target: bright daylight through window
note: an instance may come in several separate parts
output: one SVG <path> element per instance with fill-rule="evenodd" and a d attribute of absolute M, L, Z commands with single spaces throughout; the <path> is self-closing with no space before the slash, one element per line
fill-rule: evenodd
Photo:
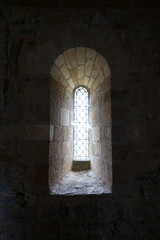
<path fill-rule="evenodd" d="M 73 131 L 73 160 L 83 161 L 87 161 L 90 160 L 89 157 L 89 110 L 89 94 L 88 90 L 84 87 L 81 86 L 81 87 L 76 88 L 75 92 L 74 90 L 74 103 L 73 122 L 73 126 L 74 124 Z"/>

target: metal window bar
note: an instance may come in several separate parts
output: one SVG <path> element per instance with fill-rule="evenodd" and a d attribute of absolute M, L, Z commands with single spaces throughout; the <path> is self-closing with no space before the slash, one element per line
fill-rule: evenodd
<path fill-rule="evenodd" d="M 74 111 L 73 118 L 74 122 L 73 135 L 73 159 L 76 160 L 82 161 L 89 160 L 89 113 L 89 94 L 88 90 L 84 87 L 80 86 L 74 92 Z"/>

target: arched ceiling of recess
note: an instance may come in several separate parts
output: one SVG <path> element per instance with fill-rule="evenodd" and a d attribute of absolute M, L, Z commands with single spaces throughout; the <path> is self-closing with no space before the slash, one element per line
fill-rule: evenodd
<path fill-rule="evenodd" d="M 52 79 L 59 82 L 63 85 L 67 87 L 72 92 L 74 88 L 80 85 L 84 85 L 88 87 L 91 91 L 92 90 L 96 89 L 101 83 L 110 79 L 110 70 L 108 65 L 107 62 L 103 56 L 94 50 L 89 48 L 79 47 L 75 48 L 72 48 L 65 51 L 57 57 L 52 67 L 51 68 L 51 81 Z"/>

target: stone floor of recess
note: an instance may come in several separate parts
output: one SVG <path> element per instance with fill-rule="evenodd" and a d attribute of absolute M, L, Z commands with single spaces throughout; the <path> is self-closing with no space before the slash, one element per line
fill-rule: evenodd
<path fill-rule="evenodd" d="M 105 193 L 110 193 L 110 191 L 103 183 L 99 178 L 97 178 L 93 172 L 94 171 L 83 171 L 75 172 L 71 171 L 68 175 L 61 180 L 58 184 L 51 189 L 51 195 L 86 195 L 93 194 L 97 195 Z"/>

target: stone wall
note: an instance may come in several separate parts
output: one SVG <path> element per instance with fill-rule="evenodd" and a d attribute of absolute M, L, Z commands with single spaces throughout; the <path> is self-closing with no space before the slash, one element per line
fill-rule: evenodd
<path fill-rule="evenodd" d="M 63 137 L 64 132 L 59 130 L 50 145 L 50 155 L 51 163 L 49 167 L 50 171 L 50 179 L 55 179 L 50 182 L 57 182 L 71 170 L 72 148 L 72 126 L 73 118 L 72 114 L 73 98 L 74 89 L 81 85 L 85 86 L 89 91 L 90 95 L 89 97 L 91 106 L 89 116 L 91 119 L 91 128 L 90 132 L 91 144 L 91 168 L 99 178 L 101 178 L 110 190 L 111 189 L 112 183 L 112 164 L 111 141 L 111 111 L 110 88 L 110 70 L 106 59 L 100 54 L 93 49 L 82 47 L 77 47 L 68 49 L 58 56 L 54 62 L 50 72 L 51 76 L 51 85 L 50 98 L 51 102 L 50 109 L 50 124 L 57 130 L 65 127 L 69 133 L 66 141 Z M 65 148 L 65 164 L 67 166 L 67 171 L 63 172 L 61 162 L 64 146 Z M 73 169 L 79 169 L 81 166 L 81 170 L 87 167 L 81 163 L 79 167 L 78 163 L 73 162 Z M 101 136 L 97 139 L 100 134 L 101 131 Z M 68 96 L 65 95 L 67 91 Z"/>
<path fill-rule="evenodd" d="M 64 86 L 53 79 L 51 77 L 50 92 L 50 124 L 54 126 L 54 130 L 53 137 L 50 141 L 49 150 L 49 183 L 50 189 L 54 185 L 60 180 L 71 170 L 72 162 L 72 129 L 71 122 L 73 109 L 72 106 L 72 95 Z"/>
<path fill-rule="evenodd" d="M 112 190 L 112 150 L 111 127 L 111 110 L 110 87 L 110 80 L 108 77 L 104 82 L 99 85 L 99 87 L 91 93 L 91 127 L 92 125 L 91 134 L 91 165 L 92 169 L 97 176 L 102 179 L 102 180 L 111 192 Z"/>
<path fill-rule="evenodd" d="M 159 128 L 160 78 L 159 74 L 160 62 L 159 51 L 160 45 L 159 17 L 160 13 L 158 9 L 126 9 L 121 8 L 91 9 L 32 8 L 3 8 L 0 12 L 0 27 L 1 31 L 0 38 L 0 60 L 1 64 L 0 73 L 0 99 L 1 103 L 0 112 L 1 133 L 0 166 L 0 238 L 10 240 L 45 240 L 63 240 L 80 239 L 87 240 L 120 239 L 159 240 L 160 231 L 159 224 L 160 200 L 159 180 L 160 176 L 159 161 Z M 57 56 L 66 50 L 78 46 L 85 46 L 96 50 L 106 58 L 111 70 L 112 77 L 111 86 L 113 177 L 113 194 L 98 196 L 79 196 L 73 197 L 49 196 L 48 181 L 48 163 L 49 143 L 46 139 L 46 126 L 49 126 L 50 86 L 50 69 Z M 33 125 L 35 130 L 36 126 L 42 129 L 41 139 L 37 139 L 37 130 L 30 140 L 27 132 Z"/>

